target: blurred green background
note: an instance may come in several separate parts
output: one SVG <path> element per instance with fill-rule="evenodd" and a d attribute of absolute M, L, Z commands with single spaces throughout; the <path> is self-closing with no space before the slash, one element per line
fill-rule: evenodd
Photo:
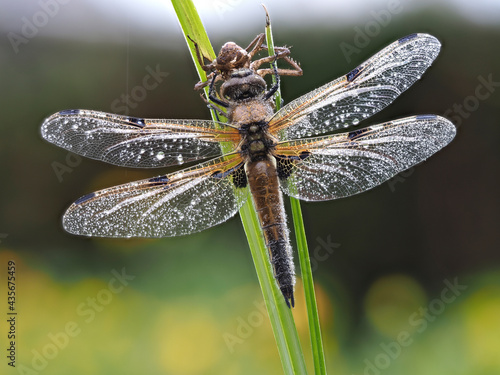
<path fill-rule="evenodd" d="M 6 262 L 14 260 L 17 266 L 17 368 L 11 369 L 2 355 L 1 373 L 47 374 L 280 374 L 282 369 L 239 217 L 196 235 L 158 240 L 120 240 L 80 238 L 63 232 L 60 217 L 71 202 L 86 193 L 109 186 L 165 173 L 161 170 L 132 170 L 76 157 L 43 141 L 38 133 L 43 118 L 62 109 L 81 108 L 105 111 L 125 111 L 115 102 L 141 84 L 150 67 L 164 72 L 157 87 L 127 107 L 131 115 L 156 118 L 209 118 L 206 107 L 192 87 L 198 80 L 167 1 L 162 15 L 173 31 L 156 32 L 134 27 L 141 14 L 111 23 L 102 13 L 85 10 L 80 23 L 67 21 L 79 11 L 77 3 L 64 4 L 33 37 L 13 48 L 11 31 L 22 35 L 23 16 L 30 20 L 41 8 L 39 2 L 24 10 L 11 1 L 3 0 L 0 46 L 0 176 L 0 301 L 2 354 L 8 347 Z M 385 15 L 393 2 L 369 2 L 349 11 L 361 17 L 337 22 L 343 15 L 323 13 L 318 22 L 303 2 L 269 3 L 276 45 L 293 46 L 292 54 L 305 71 L 303 77 L 282 79 L 282 95 L 287 102 L 345 73 L 399 37 L 415 32 L 429 32 L 444 44 L 439 57 L 423 78 L 389 107 L 361 125 L 367 125 L 415 114 L 433 113 L 449 117 L 458 127 L 457 139 L 425 163 L 368 192 L 342 200 L 302 205 L 317 290 L 329 374 L 499 374 L 500 366 L 500 292 L 499 211 L 500 15 L 498 5 L 479 1 L 489 20 L 470 19 L 450 2 L 415 7 L 416 1 L 395 2 L 404 10 Z M 211 1 L 200 10 L 216 50 L 229 39 L 245 47 L 264 27 L 264 15 L 257 1 Z M 304 304 L 299 277 L 294 313 L 307 361 L 311 365 Z M 68 36 L 72 29 L 87 32 L 80 41 Z M 18 30 L 5 21 L 10 13 Z M 250 16 L 245 10 L 258 9 Z"/>

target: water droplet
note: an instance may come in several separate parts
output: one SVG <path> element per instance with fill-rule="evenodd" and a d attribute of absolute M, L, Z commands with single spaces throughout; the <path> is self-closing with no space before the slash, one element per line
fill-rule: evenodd
<path fill-rule="evenodd" d="M 165 155 L 163 151 L 161 151 L 156 154 L 156 158 L 159 160 L 161 160 L 165 158 Z"/>

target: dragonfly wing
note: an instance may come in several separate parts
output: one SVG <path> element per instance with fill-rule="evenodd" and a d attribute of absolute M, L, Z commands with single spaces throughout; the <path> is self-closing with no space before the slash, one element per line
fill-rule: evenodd
<path fill-rule="evenodd" d="M 77 154 L 119 166 L 149 168 L 170 166 L 221 155 L 219 141 L 237 141 L 238 133 L 236 129 L 226 125 L 207 120 L 177 120 L 145 119 L 87 110 L 68 110 L 56 113 L 45 120 L 41 128 L 42 137 L 52 143 Z"/>
<path fill-rule="evenodd" d="M 340 198 L 363 192 L 380 184 L 406 169 L 424 160 L 449 143 L 453 138 L 456 132 L 455 126 L 445 118 L 433 115 L 423 115 L 405 118 L 341 134 L 302 140 L 296 140 L 279 143 L 276 148 L 279 169 L 282 177 L 288 177 L 282 181 L 282 190 L 289 195 L 306 201 L 319 201 Z"/>
<path fill-rule="evenodd" d="M 427 34 L 412 34 L 391 44 L 347 74 L 289 103 L 274 115 L 269 124 L 271 133 L 278 135 L 282 140 L 301 138 L 333 131 L 355 125 L 384 108 L 409 87 L 423 74 L 437 56 L 440 49 L 440 42 L 435 38 Z"/>
<path fill-rule="evenodd" d="M 241 157 L 237 154 L 230 154 L 220 158 L 211 160 L 192 168 L 161 176 L 120 185 L 83 196 L 70 206 L 63 217 L 63 226 L 70 233 L 81 235 L 107 237 L 164 237 L 182 235 L 200 231 L 223 222 L 233 216 L 245 201 L 246 190 L 238 187 L 237 181 L 244 173 Z"/>

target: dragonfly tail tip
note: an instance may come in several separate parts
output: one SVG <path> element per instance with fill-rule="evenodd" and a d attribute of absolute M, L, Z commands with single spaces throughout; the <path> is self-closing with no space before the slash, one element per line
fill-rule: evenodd
<path fill-rule="evenodd" d="M 295 304 L 293 290 L 293 286 L 286 286 L 281 288 L 281 291 L 284 297 L 286 303 L 289 308 L 293 308 Z"/>

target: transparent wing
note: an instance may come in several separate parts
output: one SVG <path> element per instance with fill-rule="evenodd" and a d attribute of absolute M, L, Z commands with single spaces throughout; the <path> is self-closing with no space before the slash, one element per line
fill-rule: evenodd
<path fill-rule="evenodd" d="M 243 189 L 237 188 L 234 182 L 234 175 L 244 171 L 241 157 L 237 154 L 231 154 L 220 158 L 211 160 L 192 168 L 161 176 L 120 185 L 83 196 L 70 206 L 63 217 L 63 227 L 70 233 L 81 235 L 107 237 L 162 237 L 182 235 L 200 231 L 226 221 L 235 214 L 244 202 L 246 195 Z"/>
<path fill-rule="evenodd" d="M 269 124 L 271 133 L 278 134 L 281 140 L 294 139 L 330 132 L 356 124 L 379 111 L 388 105 L 417 80 L 431 64 L 438 54 L 440 49 L 440 42 L 432 36 L 425 34 L 412 34 L 397 41 L 388 46 L 347 74 L 289 103 L 274 115 Z"/>
<path fill-rule="evenodd" d="M 296 198 L 309 201 L 319 201 L 340 198 L 363 192 L 380 184 L 406 169 L 424 160 L 445 146 L 453 139 L 456 132 L 455 126 L 444 118 L 432 114 L 405 118 L 369 127 L 346 133 L 303 140 L 296 140 L 279 143 L 276 148 L 281 175 L 289 178 L 282 181 L 282 188 L 285 193 Z"/>
<path fill-rule="evenodd" d="M 228 125 L 206 120 L 177 120 L 145 119 L 87 110 L 67 110 L 56 113 L 45 120 L 41 129 L 42 137 L 48 141 L 58 146 L 80 155 L 121 166 L 147 168 L 168 166 L 221 155 L 219 141 L 238 142 L 238 131 Z"/>

